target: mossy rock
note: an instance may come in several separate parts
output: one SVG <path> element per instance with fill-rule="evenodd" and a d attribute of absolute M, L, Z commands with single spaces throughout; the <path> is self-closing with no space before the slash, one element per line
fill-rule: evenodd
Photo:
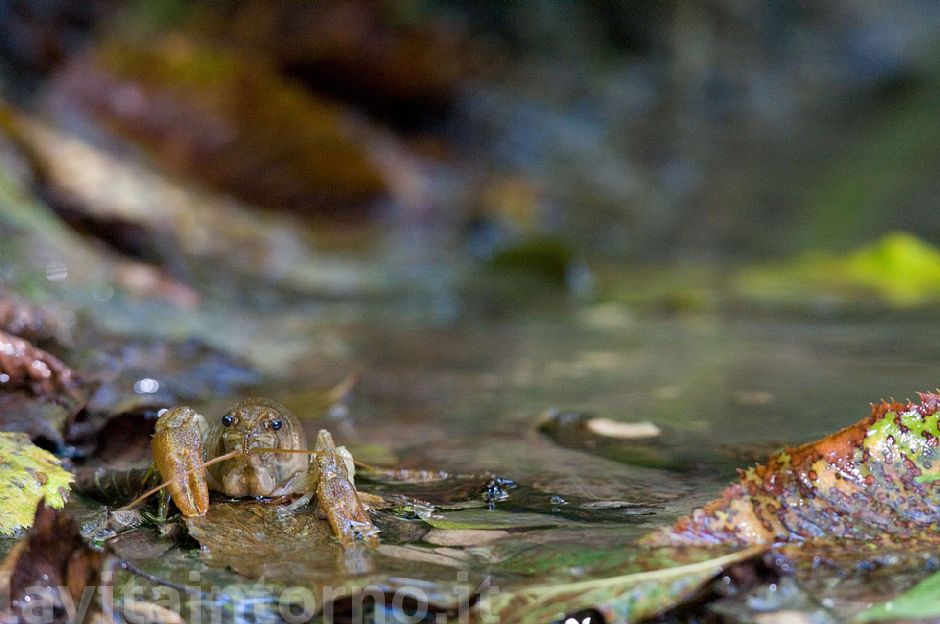
<path fill-rule="evenodd" d="M 735 285 L 739 293 L 749 299 L 783 303 L 824 299 L 842 300 L 850 303 L 858 301 L 898 308 L 916 307 L 940 300 L 940 251 L 912 234 L 897 232 L 887 235 L 867 246 L 845 254 L 814 252 L 778 265 L 747 269 L 738 275 Z"/>
<path fill-rule="evenodd" d="M 68 68 L 56 85 L 72 101 L 117 132 L 142 144 L 161 164 L 178 173 L 194 177 L 211 187 L 257 205 L 306 212 L 337 212 L 366 207 L 385 190 L 384 181 L 344 125 L 341 110 L 322 101 L 278 75 L 265 58 L 216 47 L 203 46 L 181 37 L 170 37 L 156 43 L 141 45 L 124 41 L 107 41 Z"/>

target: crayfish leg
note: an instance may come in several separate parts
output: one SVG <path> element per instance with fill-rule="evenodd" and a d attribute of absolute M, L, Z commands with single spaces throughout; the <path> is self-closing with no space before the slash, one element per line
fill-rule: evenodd
<path fill-rule="evenodd" d="M 204 417 L 188 407 L 177 407 L 166 412 L 158 418 L 152 443 L 152 452 L 155 466 L 164 480 L 169 483 L 167 487 L 174 502 L 184 516 L 198 516 L 207 513 L 209 504 L 209 494 L 205 475 L 203 442 L 208 425 Z"/>
<path fill-rule="evenodd" d="M 318 434 L 315 449 L 315 469 L 311 470 L 311 486 L 316 485 L 316 494 L 320 509 L 325 515 L 335 535 L 343 546 L 351 546 L 359 537 L 369 546 L 378 546 L 378 530 L 372 523 L 360 500 L 352 480 L 344 452 L 337 449 L 330 433 L 322 429 Z"/>

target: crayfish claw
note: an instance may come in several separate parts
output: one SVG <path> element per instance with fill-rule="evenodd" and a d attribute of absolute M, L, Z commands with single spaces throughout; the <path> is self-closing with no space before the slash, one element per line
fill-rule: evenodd
<path fill-rule="evenodd" d="M 204 435 L 208 427 L 205 418 L 189 407 L 178 407 L 167 411 L 160 416 L 156 424 L 152 445 L 154 463 L 162 478 L 168 482 L 167 486 L 173 501 L 184 516 L 198 516 L 207 513 L 209 504 L 209 495 L 205 475 L 203 444 Z"/>

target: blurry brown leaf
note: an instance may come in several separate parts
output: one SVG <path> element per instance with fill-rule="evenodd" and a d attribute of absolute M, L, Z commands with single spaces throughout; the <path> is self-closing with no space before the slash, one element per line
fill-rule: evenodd
<path fill-rule="evenodd" d="M 77 378 L 73 371 L 57 358 L 49 353 L 33 345 L 24 339 L 0 330 L 0 388 L 17 390 L 26 389 L 35 395 L 81 403 L 82 399 Z"/>
<path fill-rule="evenodd" d="M 0 329 L 9 333 L 31 341 L 37 342 L 55 338 L 60 328 L 58 320 L 51 314 L 43 309 L 28 303 L 19 298 L 6 294 L 0 294 Z"/>
<path fill-rule="evenodd" d="M 123 412 L 109 418 L 95 436 L 97 443 L 94 453 L 94 458 L 110 465 L 127 467 L 134 466 L 149 466 L 152 462 L 151 441 L 158 416 L 162 406 L 142 406 Z"/>
<path fill-rule="evenodd" d="M 87 546 L 81 536 L 76 521 L 66 512 L 49 508 L 41 501 L 35 515 L 34 525 L 25 538 L 17 544 L 3 563 L 2 571 L 8 573 L 9 587 L 4 589 L 11 602 L 2 606 L 4 617 L 12 617 L 19 621 L 31 621 L 25 618 L 36 618 L 51 612 L 53 624 L 68 622 L 100 622 L 100 606 L 93 600 L 95 590 L 100 584 L 103 555 Z"/>

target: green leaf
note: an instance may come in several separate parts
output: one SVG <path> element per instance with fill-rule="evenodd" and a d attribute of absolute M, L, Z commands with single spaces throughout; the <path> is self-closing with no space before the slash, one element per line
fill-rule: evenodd
<path fill-rule="evenodd" d="M 900 595 L 890 600 L 875 604 L 857 615 L 853 622 L 859 623 L 886 620 L 916 619 L 940 617 L 940 573 L 935 573 Z"/>
<path fill-rule="evenodd" d="M 679 604 L 691 596 L 728 566 L 764 552 L 764 547 L 754 547 L 688 565 L 611 577 L 573 582 L 537 585 L 497 594 L 489 598 L 488 605 L 481 605 L 489 613 L 482 613 L 484 622 L 495 617 L 502 624 L 540 624 L 564 619 L 566 615 L 588 609 L 597 609 L 608 624 L 632 622 L 651 617 Z"/>
<path fill-rule="evenodd" d="M 26 434 L 0 432 L 0 534 L 11 534 L 22 528 L 31 526 L 39 501 L 44 498 L 47 506 L 57 508 L 63 507 L 74 476 L 61 467 L 58 459 L 50 453 L 34 445 Z"/>

